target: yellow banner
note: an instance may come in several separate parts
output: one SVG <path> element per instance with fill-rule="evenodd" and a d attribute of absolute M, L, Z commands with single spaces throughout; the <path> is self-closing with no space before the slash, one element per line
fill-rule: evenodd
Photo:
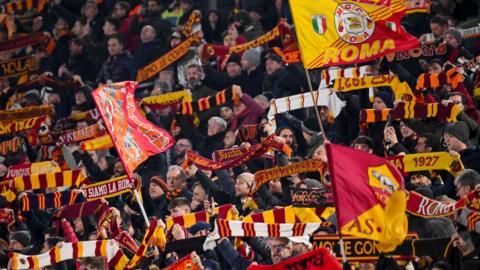
<path fill-rule="evenodd" d="M 383 87 L 387 86 L 391 87 L 393 92 L 395 96 L 395 100 L 401 100 L 406 94 L 410 100 L 415 100 L 415 96 L 409 86 L 406 82 L 401 82 L 397 75 L 376 75 L 374 76 L 369 76 L 354 78 L 338 78 L 336 79 L 333 87 L 335 90 L 345 92 L 357 90 L 364 89 L 371 87 Z"/>

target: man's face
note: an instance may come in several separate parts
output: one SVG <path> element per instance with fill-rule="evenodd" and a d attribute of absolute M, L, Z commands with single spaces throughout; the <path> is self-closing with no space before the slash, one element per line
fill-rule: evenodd
<path fill-rule="evenodd" d="M 193 190 L 193 195 L 192 200 L 193 200 L 201 204 L 203 204 L 203 203 L 206 198 L 206 193 L 202 186 L 201 185 L 197 185 Z"/>
<path fill-rule="evenodd" d="M 240 65 L 238 63 L 234 62 L 229 62 L 226 66 L 226 70 L 228 75 L 230 78 L 234 78 L 240 75 L 241 75 L 242 70 Z"/>
<path fill-rule="evenodd" d="M 412 136 L 415 132 L 410 128 L 406 125 L 404 124 L 406 123 L 401 122 L 400 125 L 400 131 L 402 135 L 404 138 Z"/>
<path fill-rule="evenodd" d="M 152 15 L 158 13 L 160 9 L 160 8 L 159 4 L 155 1 L 148 1 L 147 4 L 147 13 Z"/>
<path fill-rule="evenodd" d="M 149 189 L 149 194 L 152 199 L 154 199 L 158 198 L 164 194 L 164 191 L 161 189 L 162 188 L 153 182 L 150 182 Z"/>
<path fill-rule="evenodd" d="M 69 45 L 69 50 L 71 55 L 73 56 L 80 55 L 82 51 L 83 47 L 82 45 L 79 45 L 74 42 L 71 42 Z"/>
<path fill-rule="evenodd" d="M 421 174 L 413 174 L 410 178 L 410 182 L 416 185 L 421 186 L 427 187 L 430 186 L 431 182 L 431 180 L 427 177 Z"/>
<path fill-rule="evenodd" d="M 114 7 L 114 8 L 112 16 L 116 18 L 122 18 L 126 16 L 127 15 L 127 11 L 124 9 L 123 9 L 121 5 L 117 4 Z"/>
<path fill-rule="evenodd" d="M 250 186 L 249 186 L 247 181 L 241 177 L 237 177 L 235 184 L 235 196 L 239 197 L 248 195 L 250 190 Z"/>
<path fill-rule="evenodd" d="M 274 238 L 268 240 L 268 244 L 270 248 L 271 253 L 271 257 L 273 264 L 276 264 L 289 257 L 292 255 L 292 244 L 290 243 L 286 243 L 280 239 L 276 238 Z"/>
<path fill-rule="evenodd" d="M 293 145 L 294 136 L 293 132 L 289 129 L 283 129 L 279 134 L 280 137 L 283 138 L 288 145 L 291 146 Z"/>
<path fill-rule="evenodd" d="M 229 121 L 233 116 L 233 110 L 229 107 L 222 107 L 220 111 L 220 115 L 225 121 Z"/>
<path fill-rule="evenodd" d="M 441 73 L 442 71 L 442 66 L 441 68 L 440 64 L 436 63 L 433 63 L 428 66 L 428 72 L 431 73 Z"/>
<path fill-rule="evenodd" d="M 110 56 L 115 56 L 119 54 L 123 51 L 123 46 L 118 39 L 109 39 L 108 42 L 108 51 Z"/>
<path fill-rule="evenodd" d="M 120 176 L 125 174 L 124 166 L 123 165 L 120 161 L 119 161 L 115 163 L 114 168 L 114 172 L 115 176 Z"/>
<path fill-rule="evenodd" d="M 191 150 L 192 148 L 191 144 L 185 139 L 179 139 L 175 145 L 175 149 L 174 147 L 175 154 L 177 157 L 185 155 L 185 154 L 187 150 Z"/>
<path fill-rule="evenodd" d="M 105 21 L 103 26 L 102 29 L 105 35 L 111 35 L 115 33 L 116 31 L 115 26 L 111 23 L 109 21 Z"/>
<path fill-rule="evenodd" d="M 269 59 L 268 58 L 265 62 L 266 71 L 268 75 L 272 74 L 275 71 L 281 68 L 282 66 L 282 64 L 276 61 Z"/>
<path fill-rule="evenodd" d="M 209 120 L 208 123 L 208 127 L 207 132 L 208 136 L 212 136 L 222 131 L 219 125 L 216 121 L 212 120 Z"/>
<path fill-rule="evenodd" d="M 144 26 L 141 31 L 140 37 L 143 43 L 147 43 L 153 41 L 155 38 L 156 34 L 154 29 L 153 28 L 153 27 L 146 25 L 148 26 Z"/>
<path fill-rule="evenodd" d="M 427 140 L 425 137 L 420 137 L 417 141 L 417 143 L 414 148 L 416 153 L 424 153 L 431 152 L 431 148 L 426 146 L 428 145 L 426 144 Z"/>
<path fill-rule="evenodd" d="M 9 250 L 12 251 L 20 251 L 24 249 L 25 247 L 17 241 L 12 239 L 12 240 L 9 241 Z"/>
<path fill-rule="evenodd" d="M 76 21 L 73 28 L 71 29 L 73 30 L 71 30 L 74 35 L 77 36 L 81 35 L 83 26 L 82 25 L 79 21 Z"/>
<path fill-rule="evenodd" d="M 178 206 L 171 209 L 170 210 L 170 216 L 174 218 L 175 217 L 183 216 L 190 213 L 190 210 L 188 206 Z"/>
<path fill-rule="evenodd" d="M 386 109 L 387 107 L 387 106 L 384 101 L 380 98 L 378 97 L 374 97 L 373 104 L 373 109 L 378 110 Z"/>
<path fill-rule="evenodd" d="M 180 171 L 176 168 L 172 169 L 167 172 L 167 187 L 169 191 L 173 191 L 183 186 L 183 179 L 182 179 Z"/>
<path fill-rule="evenodd" d="M 460 45 L 460 44 L 454 37 L 454 36 L 448 33 L 445 36 L 445 40 L 448 44 L 454 48 L 458 48 Z"/>
<path fill-rule="evenodd" d="M 461 96 L 457 95 L 453 95 L 449 97 L 449 101 L 450 101 L 455 104 L 460 106 L 462 112 L 465 108 L 462 102 L 462 100 Z"/>
<path fill-rule="evenodd" d="M 457 180 L 455 184 L 456 186 L 456 193 L 458 197 L 458 198 L 462 199 L 466 197 L 470 191 L 470 187 L 468 186 L 464 186 L 459 183 Z"/>
<path fill-rule="evenodd" d="M 236 132 L 230 131 L 226 133 L 224 138 L 223 140 L 225 148 L 229 148 L 233 146 L 235 143 L 236 135 L 235 137 L 235 133 Z"/>
<path fill-rule="evenodd" d="M 442 36 L 445 31 L 446 31 L 448 26 L 444 27 L 443 28 L 440 24 L 434 23 L 430 23 L 430 27 L 431 31 L 434 35 L 437 38 Z"/>
<path fill-rule="evenodd" d="M 186 73 L 186 77 L 188 85 L 188 86 L 193 87 L 195 87 L 201 84 L 201 73 L 197 67 L 191 67 L 187 69 Z"/>
<path fill-rule="evenodd" d="M 457 138 L 447 133 L 444 133 L 444 138 L 446 146 L 447 144 L 447 148 L 448 150 L 452 150 L 458 152 L 459 152 L 465 148 L 465 144 L 463 143 Z"/>
<path fill-rule="evenodd" d="M 353 146 L 354 149 L 369 153 L 372 153 L 372 149 L 366 144 L 360 143 L 355 143 Z"/>

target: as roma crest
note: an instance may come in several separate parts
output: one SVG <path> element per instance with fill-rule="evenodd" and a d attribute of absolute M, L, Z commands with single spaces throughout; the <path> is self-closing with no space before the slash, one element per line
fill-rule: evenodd
<path fill-rule="evenodd" d="M 335 24 L 337 32 L 340 38 L 346 42 L 352 44 L 357 44 L 362 43 L 369 39 L 372 35 L 374 31 L 375 26 L 375 22 L 365 10 L 361 7 L 357 5 L 350 3 L 342 3 L 337 6 L 335 13 Z"/>
<path fill-rule="evenodd" d="M 386 165 L 380 165 L 382 166 L 370 167 L 368 169 L 369 185 L 379 192 L 384 193 L 392 193 L 397 190 L 400 186 L 399 184 L 390 170 Z"/>
<path fill-rule="evenodd" d="M 312 15 L 312 23 L 314 31 L 318 34 L 322 35 L 325 33 L 326 29 L 326 16 L 324 15 Z"/>

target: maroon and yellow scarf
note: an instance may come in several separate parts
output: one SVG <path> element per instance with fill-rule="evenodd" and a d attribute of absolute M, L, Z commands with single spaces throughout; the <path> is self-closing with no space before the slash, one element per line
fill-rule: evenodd
<path fill-rule="evenodd" d="M 41 123 L 43 123 L 45 119 L 45 116 L 37 116 L 39 117 L 25 118 L 27 119 L 17 120 L 11 120 L 15 122 L 0 122 L 0 135 L 3 135 L 17 132 L 24 131 L 32 129 L 36 129 L 36 130 L 40 128 Z"/>
<path fill-rule="evenodd" d="M 56 141 L 56 145 L 60 147 L 71 143 L 77 142 L 96 137 L 103 135 L 106 131 L 99 128 L 101 127 L 97 124 L 94 124 L 84 128 L 71 131 L 68 131 L 58 137 Z"/>
<path fill-rule="evenodd" d="M 39 210 L 45 210 L 55 208 L 59 208 L 66 205 L 71 205 L 85 201 L 85 197 L 82 193 L 78 193 L 70 190 L 70 191 L 57 192 L 44 194 L 29 194 L 23 197 L 19 200 L 20 206 L 20 211 L 25 212 Z"/>
<path fill-rule="evenodd" d="M 0 62 L 0 79 L 4 79 L 7 78 L 21 75 L 29 73 L 29 72 L 37 70 L 38 66 L 36 59 L 32 56 L 20 57 L 22 58 L 11 59 L 6 61 Z"/>

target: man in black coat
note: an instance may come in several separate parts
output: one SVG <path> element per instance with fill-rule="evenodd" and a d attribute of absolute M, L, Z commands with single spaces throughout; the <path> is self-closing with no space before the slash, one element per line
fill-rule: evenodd
<path fill-rule="evenodd" d="M 132 69 L 132 63 L 133 59 L 129 52 L 124 50 L 124 45 L 122 37 L 118 35 L 112 35 L 108 40 L 108 46 L 109 56 L 102 66 L 100 72 L 97 77 L 97 83 L 111 83 L 132 80 L 134 80 L 135 76 L 136 70 Z"/>

